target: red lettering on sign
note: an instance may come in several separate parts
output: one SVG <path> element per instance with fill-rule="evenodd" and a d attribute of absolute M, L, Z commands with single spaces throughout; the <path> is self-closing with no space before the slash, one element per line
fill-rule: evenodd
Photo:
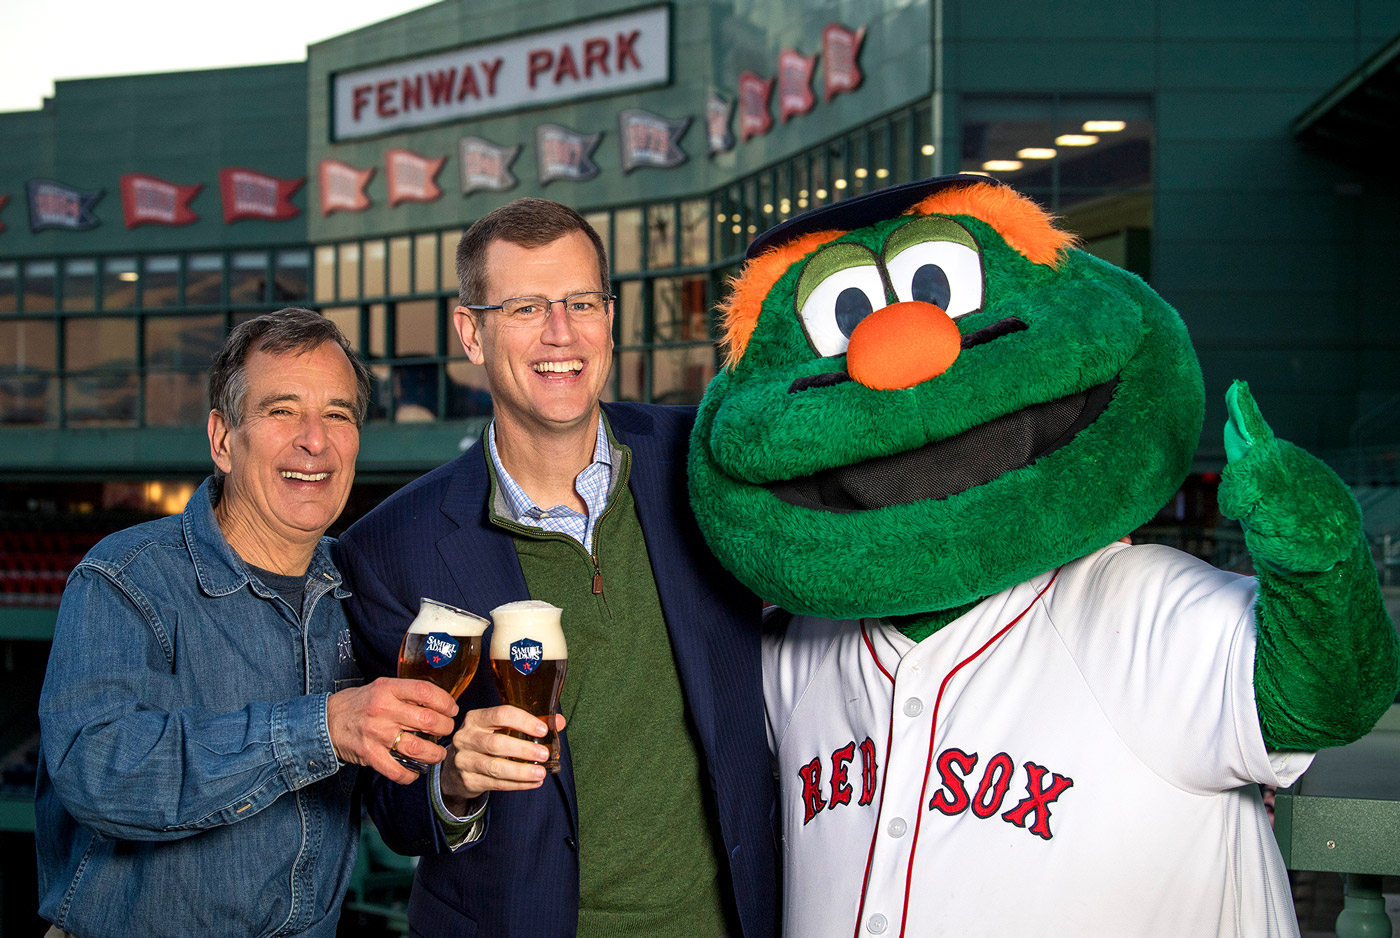
<path fill-rule="evenodd" d="M 456 80 L 456 68 L 448 68 L 450 69 L 427 73 L 427 81 L 431 105 L 447 104 L 451 99 Z"/>
<path fill-rule="evenodd" d="M 609 74 L 608 55 L 611 46 L 606 39 L 596 38 L 584 41 L 584 75 L 586 79 L 592 76 L 595 64 L 603 75 Z"/>
<path fill-rule="evenodd" d="M 376 113 L 382 117 L 390 117 L 395 116 L 399 113 L 393 106 L 393 92 L 396 86 L 396 82 L 392 80 L 378 82 L 376 89 Z"/>
<path fill-rule="evenodd" d="M 839 804 L 849 804 L 852 798 L 853 790 L 847 781 L 848 773 L 848 765 L 855 755 L 855 742 L 851 742 L 833 752 L 831 757 L 832 769 L 831 783 L 832 787 L 829 806 L 834 807 Z"/>
<path fill-rule="evenodd" d="M 579 76 L 571 46 L 565 44 L 560 50 L 553 78 L 554 84 L 559 84 L 563 78 L 568 77 L 577 80 Z"/>
<path fill-rule="evenodd" d="M 480 63 L 482 70 L 485 74 L 487 87 L 487 96 L 494 96 L 496 93 L 496 79 L 503 63 L 503 58 L 499 57 L 491 61 L 484 61 Z"/>
<path fill-rule="evenodd" d="M 415 75 L 412 79 L 407 78 L 403 79 L 401 87 L 402 99 L 402 107 L 405 112 L 414 107 L 422 109 L 423 95 L 423 75 Z"/>
<path fill-rule="evenodd" d="M 634 30 L 629 33 L 618 33 L 617 38 L 617 69 L 620 73 L 626 69 L 626 63 L 630 60 L 635 68 L 640 70 L 642 66 L 636 54 L 634 46 L 640 35 L 640 30 Z"/>
<path fill-rule="evenodd" d="M 455 100 L 460 101 L 469 95 L 479 100 L 480 94 L 476 80 L 474 70 L 471 65 L 464 65 L 462 69 L 461 80 Z"/>
<path fill-rule="evenodd" d="M 353 120 L 359 120 L 364 109 L 369 103 L 369 96 L 373 86 L 367 85 L 358 85 L 353 90 Z"/>
<path fill-rule="evenodd" d="M 812 820 L 825 806 L 820 790 L 822 767 L 821 759 L 817 757 L 797 771 L 802 781 L 802 798 L 804 805 L 804 825 Z"/>
<path fill-rule="evenodd" d="M 553 68 L 553 55 L 551 51 L 546 49 L 537 49 L 530 52 L 528 58 L 528 83 L 531 88 L 536 88 L 538 76 Z"/>

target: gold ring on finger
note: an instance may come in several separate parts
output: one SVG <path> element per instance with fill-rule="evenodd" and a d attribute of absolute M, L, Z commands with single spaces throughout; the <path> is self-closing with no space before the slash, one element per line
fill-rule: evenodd
<path fill-rule="evenodd" d="M 397 752 L 397 746 L 401 739 L 403 734 L 403 728 L 400 728 L 389 748 L 390 752 Z"/>

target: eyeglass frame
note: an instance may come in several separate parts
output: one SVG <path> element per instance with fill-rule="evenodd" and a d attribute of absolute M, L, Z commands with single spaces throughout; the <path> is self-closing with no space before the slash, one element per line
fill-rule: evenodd
<path fill-rule="evenodd" d="M 462 308 L 475 311 L 484 311 L 499 310 L 504 312 L 504 305 L 514 300 L 536 299 L 545 301 L 546 305 L 543 321 L 547 322 L 552 315 L 554 304 L 561 304 L 565 311 L 566 316 L 572 317 L 568 309 L 568 301 L 575 296 L 593 294 L 604 296 L 607 304 L 616 303 L 618 296 L 602 290 L 588 290 L 586 291 L 577 291 L 559 299 L 550 299 L 541 295 L 525 295 L 507 298 L 500 304 L 462 304 Z M 507 322 L 514 320 L 518 317 L 514 314 L 506 317 Z"/>

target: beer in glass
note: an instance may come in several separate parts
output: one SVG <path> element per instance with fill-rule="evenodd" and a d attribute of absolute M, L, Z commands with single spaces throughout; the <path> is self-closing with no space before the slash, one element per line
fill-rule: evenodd
<path fill-rule="evenodd" d="M 426 680 L 442 688 L 455 698 L 466 688 L 478 667 L 482 649 L 482 638 L 489 621 L 476 615 L 435 600 L 423 598 L 417 615 L 404 636 L 399 653 L 397 677 Z M 399 763 L 422 774 L 429 767 L 394 750 L 393 754 Z"/>
<path fill-rule="evenodd" d="M 526 600 L 501 605 L 491 611 L 493 633 L 490 645 L 491 665 L 500 695 L 505 703 L 518 707 L 542 719 L 547 727 L 546 737 L 538 739 L 510 730 L 509 735 L 536 741 L 549 748 L 549 756 L 543 765 L 548 773 L 559 772 L 559 741 L 553 717 L 558 711 L 559 700 L 567 665 L 567 647 L 560 623 L 562 610 L 546 602 Z"/>

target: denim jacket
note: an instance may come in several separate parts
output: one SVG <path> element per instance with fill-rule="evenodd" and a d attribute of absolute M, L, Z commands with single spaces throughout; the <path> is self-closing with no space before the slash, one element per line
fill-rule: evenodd
<path fill-rule="evenodd" d="M 357 772 L 337 762 L 325 718 L 328 693 L 361 681 L 350 648 L 340 579 L 323 538 L 310 564 L 303 611 L 294 609 L 252 575 L 225 540 L 212 513 L 207 480 L 180 515 L 142 524 L 103 539 L 73 571 L 63 595 L 39 706 L 42 743 L 35 809 L 41 917 L 82 938 L 135 935 L 208 936 L 333 936 L 355 856 L 360 811 L 351 796 Z"/>

